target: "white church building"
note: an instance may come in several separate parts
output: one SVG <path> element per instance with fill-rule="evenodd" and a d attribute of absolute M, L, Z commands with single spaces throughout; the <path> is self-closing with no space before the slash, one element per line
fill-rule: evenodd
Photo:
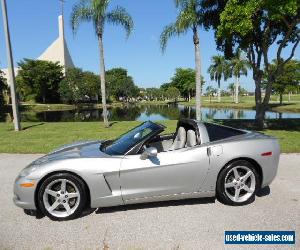
<path fill-rule="evenodd" d="M 45 60 L 54 62 L 58 62 L 63 66 L 64 70 L 67 68 L 73 68 L 74 66 L 72 59 L 69 52 L 65 38 L 64 31 L 64 22 L 63 17 L 61 14 L 58 18 L 59 30 L 59 35 L 57 39 L 38 57 L 38 60 Z"/>
<path fill-rule="evenodd" d="M 59 63 L 63 68 L 64 73 L 67 68 L 74 68 L 74 65 L 66 43 L 64 31 L 64 19 L 62 14 L 58 18 L 59 35 L 57 39 L 36 59 L 39 60 L 44 60 L 54 62 L 59 62 Z M 8 78 L 8 69 L 1 69 L 4 73 L 4 77 Z M 16 75 L 18 74 L 19 68 L 14 68 L 15 74 Z M 11 81 L 6 81 L 9 82 Z"/>

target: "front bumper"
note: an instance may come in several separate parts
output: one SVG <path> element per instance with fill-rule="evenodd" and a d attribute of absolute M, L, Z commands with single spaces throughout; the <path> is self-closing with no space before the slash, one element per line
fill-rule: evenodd
<path fill-rule="evenodd" d="M 25 178 L 27 177 L 20 177 L 20 176 L 15 180 L 14 187 L 14 194 L 13 201 L 15 205 L 24 209 L 27 209 L 36 210 L 35 201 L 34 197 L 37 184 L 37 181 L 33 180 L 29 180 Z M 33 182 L 35 183 L 33 187 L 21 187 L 20 184 L 25 183 L 27 182 Z"/>

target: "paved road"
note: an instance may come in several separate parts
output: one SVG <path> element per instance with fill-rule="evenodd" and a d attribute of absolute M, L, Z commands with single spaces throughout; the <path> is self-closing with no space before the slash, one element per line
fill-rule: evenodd
<path fill-rule="evenodd" d="M 41 218 L 25 215 L 22 210 L 14 206 L 12 200 L 12 186 L 17 173 L 28 163 L 38 157 L 38 155 L 18 155 L 0 154 L 0 249 L 133 249 L 224 249 L 224 230 L 296 230 L 296 246 L 272 246 L 262 247 L 247 245 L 244 249 L 300 249 L 300 154 L 281 155 L 279 174 L 270 187 L 270 194 L 265 190 L 252 204 L 242 207 L 232 207 L 223 205 L 213 199 L 202 199 L 123 207 L 100 209 L 76 220 L 64 222 L 54 222 L 45 217 Z M 230 246 L 226 249 L 241 249 L 241 245 L 235 247 Z"/>

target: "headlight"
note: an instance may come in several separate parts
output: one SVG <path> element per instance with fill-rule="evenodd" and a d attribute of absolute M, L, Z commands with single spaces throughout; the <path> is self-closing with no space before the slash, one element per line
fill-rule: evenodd
<path fill-rule="evenodd" d="M 19 175 L 21 177 L 25 177 L 27 176 L 37 169 L 37 166 L 35 165 L 30 165 L 28 166 L 21 171 Z"/>

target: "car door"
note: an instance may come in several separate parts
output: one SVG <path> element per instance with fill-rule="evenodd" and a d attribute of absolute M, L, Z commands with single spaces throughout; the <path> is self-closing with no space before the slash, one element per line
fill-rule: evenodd
<path fill-rule="evenodd" d="M 140 159 L 140 155 L 125 155 L 121 162 L 120 171 L 120 178 L 122 198 L 126 204 L 141 202 L 163 200 L 168 200 L 170 195 L 173 195 L 178 197 L 188 195 L 192 193 L 200 191 L 202 185 L 207 173 L 209 165 L 209 159 L 207 155 L 207 147 L 198 146 L 193 148 L 186 148 L 177 150 L 158 153 L 156 157 L 150 157 L 144 160 Z"/>

